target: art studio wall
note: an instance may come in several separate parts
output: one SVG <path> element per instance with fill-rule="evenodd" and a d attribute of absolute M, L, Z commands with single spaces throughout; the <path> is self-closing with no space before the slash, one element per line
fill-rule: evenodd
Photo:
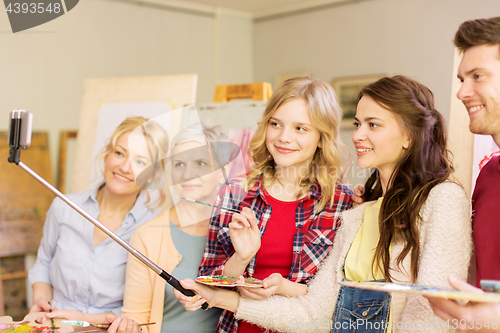
<path fill-rule="evenodd" d="M 68 13 L 50 22 L 23 32 L 12 34 L 6 11 L 0 10 L 0 130 L 7 130 L 9 111 L 23 108 L 34 113 L 34 130 L 49 131 L 53 170 L 56 171 L 57 152 L 60 130 L 77 130 L 79 124 L 83 83 L 85 78 L 158 75 L 194 73 L 198 75 L 198 101 L 211 102 L 216 84 L 227 83 L 252 82 L 252 23 L 249 14 L 226 10 L 193 10 L 149 4 L 139 5 L 129 2 L 97 0 L 82 0 Z"/>
<path fill-rule="evenodd" d="M 331 83 L 332 78 L 378 74 L 404 74 L 414 77 L 430 87 L 436 95 L 438 108 L 448 120 L 450 106 L 453 63 L 453 36 L 459 24 L 465 20 L 500 15 L 500 0 L 355 0 L 333 4 L 327 0 L 312 1 L 322 7 L 283 11 L 278 14 L 255 16 L 249 13 L 191 3 L 187 0 L 81 0 L 73 10 L 55 20 L 29 30 L 13 34 L 5 11 L 0 10 L 0 131 L 7 130 L 9 112 L 15 109 L 26 109 L 34 113 L 34 130 L 48 131 L 53 173 L 55 177 L 60 130 L 78 130 L 82 103 L 83 81 L 88 78 L 160 75 L 194 73 L 198 75 L 197 98 L 198 103 L 211 102 L 216 84 L 263 82 L 275 83 L 275 76 L 298 72 L 307 72 L 314 77 Z M 344 129 L 342 138 L 352 151 L 351 129 Z M 361 182 L 363 174 L 352 174 L 348 178 L 355 179 L 351 187 Z"/>
<path fill-rule="evenodd" d="M 306 70 L 313 76 L 329 82 L 336 77 L 385 73 L 410 75 L 426 84 L 435 92 L 439 108 L 447 118 L 451 94 L 451 80 L 453 60 L 453 46 L 451 41 L 458 26 L 464 20 L 500 14 L 500 0 L 462 0 L 359 0 L 270 16 L 254 17 L 249 13 L 194 4 L 184 0 L 182 6 L 174 6 L 172 0 L 81 0 L 75 8 L 60 18 L 24 32 L 12 34 L 6 13 L 0 10 L 0 130 L 6 130 L 8 113 L 13 109 L 24 108 L 34 112 L 34 129 L 49 131 L 50 144 L 54 173 L 60 130 L 78 129 L 83 82 L 86 78 L 194 73 L 198 75 L 197 102 L 204 103 L 211 101 L 215 85 L 264 81 L 273 83 L 276 75 Z"/>
<path fill-rule="evenodd" d="M 313 76 L 329 82 L 334 78 L 350 76 L 361 76 L 375 74 L 403 74 L 414 78 L 427 85 L 435 93 L 437 109 L 448 119 L 450 111 L 451 91 L 454 51 L 452 39 L 460 23 L 466 20 L 500 15 L 500 1 L 496 0 L 366 0 L 325 7 L 321 10 L 303 11 L 295 15 L 290 14 L 265 18 L 254 22 L 254 80 L 273 82 L 275 75 L 290 72 L 307 71 Z M 352 129 L 342 131 L 342 138 L 353 154 L 351 166 L 355 164 L 354 147 L 351 140 Z M 350 170 L 351 186 L 360 183 L 365 173 L 355 168 Z"/>
<path fill-rule="evenodd" d="M 274 76 L 282 73 L 306 70 L 316 77 L 329 82 L 336 77 L 376 74 L 404 74 L 419 80 L 430 88 L 436 96 L 440 110 L 447 118 L 450 104 L 451 81 L 454 51 L 452 40 L 459 25 L 466 20 L 500 15 L 500 0 L 368 0 L 353 2 L 326 7 L 320 10 L 302 12 L 296 15 L 277 16 L 258 20 L 254 23 L 254 75 L 256 80 L 273 82 Z"/>

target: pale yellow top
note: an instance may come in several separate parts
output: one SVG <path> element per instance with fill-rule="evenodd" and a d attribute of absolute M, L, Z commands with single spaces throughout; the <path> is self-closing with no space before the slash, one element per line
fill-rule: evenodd
<path fill-rule="evenodd" d="M 372 264 L 375 252 L 375 250 L 379 240 L 379 224 L 378 222 L 379 212 L 383 198 L 379 198 L 375 204 L 369 206 L 365 209 L 363 222 L 346 256 L 345 263 L 345 278 L 349 281 L 367 281 L 384 279 L 383 272 L 379 269 L 374 269 L 375 273 L 375 277 L 372 273 Z"/>
<path fill-rule="evenodd" d="M 345 273 L 345 277 L 347 281 L 361 281 L 384 280 L 383 272 L 376 266 L 373 270 L 375 277 L 372 272 L 372 264 L 379 238 L 379 223 L 378 221 L 380 208 L 384 197 L 380 197 L 375 204 L 368 206 L 365 210 L 362 224 L 346 256 L 344 265 Z M 388 321 L 392 323 L 392 309 L 391 309 Z M 389 327 L 385 333 L 389 333 L 392 331 Z"/>

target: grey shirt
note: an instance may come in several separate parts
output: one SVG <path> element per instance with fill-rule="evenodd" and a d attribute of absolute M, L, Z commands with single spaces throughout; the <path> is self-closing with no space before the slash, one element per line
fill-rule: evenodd
<path fill-rule="evenodd" d="M 186 332 L 195 332 L 199 333 L 204 332 L 211 333 L 216 332 L 217 323 L 222 311 L 222 309 L 212 308 L 205 311 L 201 310 L 193 312 L 186 311 L 174 294 L 171 286 L 167 284 L 165 294 L 164 310 L 163 321 L 161 329 L 161 333 Z M 171 274 L 179 280 L 187 277 L 194 280 L 198 275 L 198 271 L 201 261 L 207 237 L 208 236 L 194 236 L 186 233 L 170 221 L 171 234 L 174 245 L 177 250 L 182 256 L 182 260 L 175 268 Z"/>

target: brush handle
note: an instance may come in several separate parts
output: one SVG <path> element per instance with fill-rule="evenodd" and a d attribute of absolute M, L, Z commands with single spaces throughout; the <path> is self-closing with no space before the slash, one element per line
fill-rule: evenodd
<path fill-rule="evenodd" d="M 107 324 L 89 324 L 92 326 L 98 328 L 104 329 L 108 329 L 111 325 L 110 323 L 105 323 Z M 156 322 L 149 322 L 151 323 L 146 323 L 138 324 L 138 326 L 143 326 L 156 324 Z"/>
<path fill-rule="evenodd" d="M 240 213 L 240 211 L 231 208 L 227 208 L 222 206 L 218 206 L 213 204 L 207 203 L 200 201 L 184 197 L 180 197 L 183 199 L 200 204 L 208 206 L 225 210 L 235 213 Z"/>
<path fill-rule="evenodd" d="M 55 320 L 54 318 L 51 318 L 51 323 L 53 332 L 56 329 Z M 50 308 L 49 313 L 53 312 L 52 311 L 52 307 L 50 302 L 47 303 L 51 306 L 51 310 Z"/>

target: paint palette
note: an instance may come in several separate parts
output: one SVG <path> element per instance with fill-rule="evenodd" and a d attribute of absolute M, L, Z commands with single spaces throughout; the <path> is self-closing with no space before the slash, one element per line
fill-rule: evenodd
<path fill-rule="evenodd" d="M 66 325 L 60 323 L 60 319 L 55 320 L 56 324 L 56 328 L 54 331 L 52 328 L 51 320 L 47 320 L 41 324 L 36 323 L 35 320 L 36 319 L 43 316 L 46 312 L 39 312 L 35 313 L 31 313 L 27 315 L 22 322 L 14 322 L 12 317 L 6 316 L 0 317 L 0 332 L 5 333 L 63 333 L 70 332 L 74 331 L 72 326 Z"/>
<path fill-rule="evenodd" d="M 379 291 L 392 292 L 399 292 L 411 294 L 418 294 L 424 296 L 438 297 L 464 301 L 487 302 L 500 302 L 500 293 L 475 293 L 458 291 L 448 287 L 432 286 L 412 284 L 381 282 L 376 282 L 372 281 L 368 282 L 354 281 L 342 281 L 338 284 L 349 287 Z"/>
<path fill-rule="evenodd" d="M 16 323 L 0 323 L 0 332 L 7 333 L 47 333 L 52 331 L 52 328 L 51 328 L 47 326 L 35 327 L 28 324 L 30 322 L 20 322 Z"/>
<path fill-rule="evenodd" d="M 244 279 L 244 283 L 241 282 L 240 279 L 235 277 L 222 275 L 214 275 L 212 276 L 202 276 L 198 277 L 195 281 L 199 283 L 211 286 L 226 287 L 236 287 L 238 286 L 254 288 L 263 288 L 262 280 L 257 279 L 248 277 Z"/>

